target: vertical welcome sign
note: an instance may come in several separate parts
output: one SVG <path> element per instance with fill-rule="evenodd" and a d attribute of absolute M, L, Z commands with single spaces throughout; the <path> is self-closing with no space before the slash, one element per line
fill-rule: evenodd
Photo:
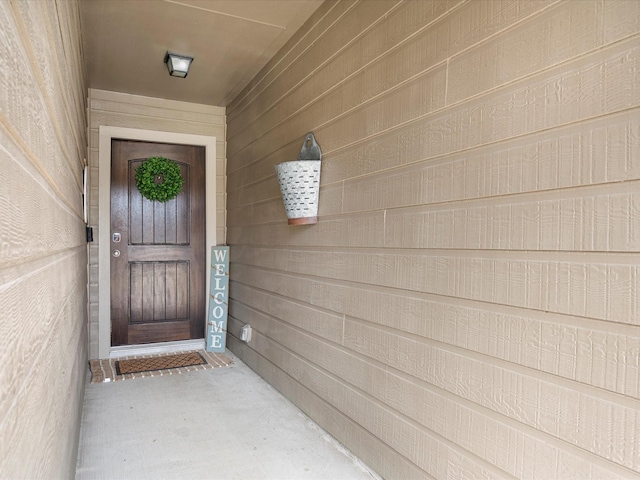
<path fill-rule="evenodd" d="M 206 350 L 209 352 L 224 352 L 226 344 L 227 318 L 228 311 L 229 269 L 229 246 L 212 246 L 211 263 L 211 282 L 209 302 L 209 307 L 206 336 Z"/>

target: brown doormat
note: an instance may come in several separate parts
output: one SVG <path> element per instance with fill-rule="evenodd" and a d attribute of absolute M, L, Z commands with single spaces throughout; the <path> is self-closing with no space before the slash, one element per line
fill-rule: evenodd
<path fill-rule="evenodd" d="M 117 374 L 120 375 L 131 373 L 137 373 L 176 368 L 206 364 L 206 360 L 197 352 L 188 352 L 157 357 L 128 359 L 116 361 L 115 366 Z"/>
<path fill-rule="evenodd" d="M 92 375 L 91 383 L 101 383 L 147 377 L 180 374 L 193 371 L 229 366 L 234 362 L 228 357 L 222 354 L 200 350 L 171 354 L 149 355 L 144 356 L 126 357 L 118 359 L 94 360 L 89 361 Z"/>

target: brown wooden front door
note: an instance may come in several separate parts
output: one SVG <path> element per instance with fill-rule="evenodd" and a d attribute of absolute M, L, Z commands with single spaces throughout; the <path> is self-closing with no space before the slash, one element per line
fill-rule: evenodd
<path fill-rule="evenodd" d="M 205 148 L 201 147 L 114 139 L 112 145 L 111 188 L 111 301 L 112 346 L 204 338 L 205 302 Z M 151 156 L 163 157 L 176 161 L 180 167 L 185 186 L 177 197 L 166 202 L 151 201 L 141 195 L 135 183 L 135 169 Z"/>

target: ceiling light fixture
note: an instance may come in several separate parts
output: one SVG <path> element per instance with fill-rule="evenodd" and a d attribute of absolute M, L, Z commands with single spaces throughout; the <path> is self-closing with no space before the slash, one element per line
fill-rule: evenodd
<path fill-rule="evenodd" d="M 167 52 L 165 58 L 165 62 L 167 66 L 169 72 L 171 76 L 177 76 L 175 77 L 185 78 L 187 75 L 191 64 L 194 58 L 189 56 Z"/>

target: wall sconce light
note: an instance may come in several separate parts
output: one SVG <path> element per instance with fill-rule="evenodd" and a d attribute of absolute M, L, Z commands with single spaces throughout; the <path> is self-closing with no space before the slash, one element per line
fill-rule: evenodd
<path fill-rule="evenodd" d="M 301 150 L 297 160 L 276 164 L 276 171 L 289 225 L 308 225 L 318 223 L 318 215 L 321 163 L 322 156 L 320 147 L 317 143 L 313 133 L 309 132 L 306 136 Z"/>
<path fill-rule="evenodd" d="M 175 77 L 185 78 L 187 75 L 191 64 L 194 58 L 189 56 L 167 52 L 164 60 L 167 66 L 169 72 L 171 76 L 177 76 Z"/>

